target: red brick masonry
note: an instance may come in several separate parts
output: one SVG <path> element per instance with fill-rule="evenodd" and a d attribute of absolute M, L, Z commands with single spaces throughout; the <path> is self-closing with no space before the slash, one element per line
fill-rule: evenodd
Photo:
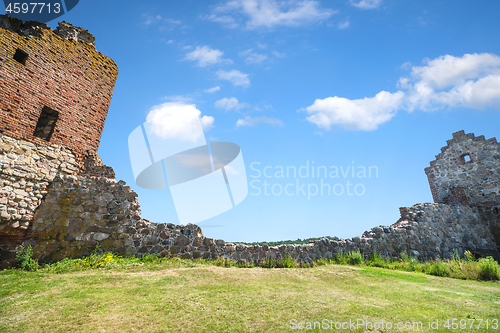
<path fill-rule="evenodd" d="M 96 51 L 94 44 L 95 38 L 87 31 L 64 22 L 54 31 L 46 25 L 36 22 L 23 22 L 5 15 L 0 15 L 0 133 L 39 144 L 54 143 L 70 147 L 80 162 L 87 151 L 97 152 L 118 72 L 117 67 L 113 60 Z"/>

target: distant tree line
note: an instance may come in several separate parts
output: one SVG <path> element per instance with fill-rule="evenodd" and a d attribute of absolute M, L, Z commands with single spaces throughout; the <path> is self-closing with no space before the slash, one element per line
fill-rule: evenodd
<path fill-rule="evenodd" d="M 304 239 L 288 240 L 279 241 L 265 242 L 267 241 L 259 242 L 233 242 L 233 243 L 249 245 L 259 245 L 261 246 L 266 244 L 269 246 L 276 246 L 290 244 L 307 244 L 311 242 L 325 238 L 327 238 L 331 240 L 338 240 L 338 237 L 325 236 L 324 237 L 308 238 Z"/>

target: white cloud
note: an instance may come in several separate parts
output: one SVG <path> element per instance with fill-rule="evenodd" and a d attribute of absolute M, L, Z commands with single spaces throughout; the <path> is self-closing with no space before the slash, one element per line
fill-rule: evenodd
<path fill-rule="evenodd" d="M 269 118 L 264 116 L 260 117 L 255 117 L 253 118 L 249 116 L 247 116 L 243 119 L 241 119 L 237 120 L 236 126 L 238 127 L 245 126 L 252 127 L 260 123 L 268 124 L 275 127 L 280 127 L 284 125 L 282 121 L 278 119 L 274 118 Z"/>
<path fill-rule="evenodd" d="M 204 92 L 209 93 L 213 93 L 221 90 L 220 86 L 216 86 L 208 89 L 205 89 Z"/>
<path fill-rule="evenodd" d="M 233 85 L 238 86 L 248 86 L 250 85 L 250 81 L 248 77 L 248 74 L 245 74 L 237 70 L 233 70 L 229 71 L 220 70 L 216 72 L 217 77 L 220 79 L 229 81 L 233 83 Z"/>
<path fill-rule="evenodd" d="M 200 120 L 202 127 L 204 131 L 209 131 L 212 127 L 213 129 L 214 117 L 204 115 L 206 116 L 201 117 Z"/>
<path fill-rule="evenodd" d="M 390 120 L 396 113 L 403 103 L 404 93 L 400 91 L 396 93 L 392 94 L 383 90 L 374 97 L 352 100 L 335 96 L 322 99 L 316 99 L 314 104 L 305 109 L 311 116 L 305 118 L 310 122 L 315 124 L 319 127 L 328 130 L 333 125 L 339 125 L 348 130 L 374 130 L 380 125 Z"/>
<path fill-rule="evenodd" d="M 247 108 L 249 105 L 246 103 L 241 103 L 234 97 L 230 97 L 232 98 L 223 98 L 215 102 L 214 105 L 216 108 L 223 109 L 227 111 L 234 110 L 239 110 L 243 108 Z"/>
<path fill-rule="evenodd" d="M 201 111 L 198 110 L 194 104 L 185 104 L 178 102 L 170 102 L 155 106 L 154 106 L 148 114 L 145 121 L 150 124 L 153 131 L 157 136 L 166 139 L 174 139 L 195 142 L 204 134 L 199 131 L 200 121 L 204 130 L 208 130 L 213 126 L 214 118 L 209 116 L 203 116 L 200 120 Z"/>
<path fill-rule="evenodd" d="M 197 61 L 198 63 L 197 65 L 201 67 L 205 67 L 205 66 L 223 62 L 232 63 L 232 61 L 228 59 L 223 59 L 222 57 L 224 53 L 217 49 L 212 49 L 208 46 L 201 46 L 203 47 L 198 46 L 191 52 L 187 53 L 185 59 L 192 61 Z"/>
<path fill-rule="evenodd" d="M 169 18 L 165 19 L 166 22 L 173 25 L 177 25 L 181 24 L 181 21 L 180 20 L 176 20 Z"/>
<path fill-rule="evenodd" d="M 425 66 L 411 68 L 410 78 L 399 79 L 399 86 L 409 90 L 407 105 L 409 112 L 415 109 L 428 110 L 434 110 L 445 107 L 461 106 L 476 109 L 482 109 L 486 107 L 492 107 L 500 109 L 500 57 L 493 54 L 485 53 L 481 54 L 466 54 L 462 57 L 455 57 L 450 55 L 442 56 L 432 60 L 424 59 Z"/>
<path fill-rule="evenodd" d="M 255 52 L 253 52 L 253 49 L 248 49 L 248 50 L 240 52 L 239 51 L 239 56 L 244 57 L 245 57 L 245 63 L 250 64 L 258 64 L 262 63 L 266 58 L 267 60 L 267 55 L 261 54 L 259 54 Z"/>
<path fill-rule="evenodd" d="M 169 18 L 164 18 L 160 15 L 153 15 L 143 14 L 142 16 L 143 22 L 142 20 L 141 25 L 148 27 L 148 26 L 153 25 L 159 25 L 159 30 L 162 31 L 170 31 L 174 30 L 174 28 L 179 26 L 182 22 L 180 20 L 176 20 Z"/>
<path fill-rule="evenodd" d="M 219 16 L 214 14 L 209 14 L 211 15 L 206 15 L 204 18 L 208 20 L 213 22 L 220 23 L 226 28 L 233 29 L 237 27 L 238 27 L 238 25 L 233 17 L 226 15 Z"/>
<path fill-rule="evenodd" d="M 272 54 L 274 56 L 277 58 L 283 58 L 285 55 L 285 53 L 280 53 L 276 51 L 273 51 Z"/>
<path fill-rule="evenodd" d="M 362 0 L 358 1 L 354 0 L 350 0 L 350 3 L 351 5 L 361 9 L 373 9 L 377 8 L 381 5 L 382 1 L 383 0 Z"/>
<path fill-rule="evenodd" d="M 383 91 L 372 98 L 367 98 L 352 100 L 335 96 L 316 100 L 314 104 L 304 109 L 310 114 L 307 120 L 327 130 L 333 125 L 339 125 L 348 130 L 374 130 L 380 125 L 390 120 L 398 110 L 405 109 L 410 112 L 418 109 L 424 111 L 433 111 L 447 108 L 460 107 L 475 109 L 494 108 L 500 110 L 500 57 L 494 54 L 482 53 L 484 54 L 466 54 L 461 57 L 447 55 L 432 59 L 424 59 L 424 66 L 415 66 L 405 63 L 403 67 L 410 70 L 410 75 L 399 79 L 398 86 L 402 91 L 391 93 Z"/>
<path fill-rule="evenodd" d="M 257 47 L 261 49 L 266 49 L 268 45 L 264 43 L 265 44 L 262 44 L 258 42 L 257 43 Z"/>
<path fill-rule="evenodd" d="M 304 0 L 299 1 L 295 0 L 280 1 L 272 0 L 230 0 L 223 5 L 216 7 L 212 15 L 206 16 L 209 20 L 222 23 L 227 27 L 235 28 L 238 24 L 234 16 L 241 16 L 246 22 L 246 28 L 251 29 L 262 27 L 271 28 L 277 26 L 297 26 L 309 23 L 315 23 L 324 21 L 330 18 L 336 11 L 329 9 L 324 9 L 320 8 L 320 1 Z"/>
<path fill-rule="evenodd" d="M 349 27 L 350 26 L 350 22 L 348 18 L 346 19 L 345 20 L 338 23 L 337 28 L 343 30 L 341 29 L 345 29 Z"/>
<path fill-rule="evenodd" d="M 143 17 L 143 21 L 141 23 L 142 25 L 147 26 L 160 21 L 161 19 L 162 21 L 162 17 L 159 15 L 154 16 L 154 15 L 143 14 L 142 17 Z"/>

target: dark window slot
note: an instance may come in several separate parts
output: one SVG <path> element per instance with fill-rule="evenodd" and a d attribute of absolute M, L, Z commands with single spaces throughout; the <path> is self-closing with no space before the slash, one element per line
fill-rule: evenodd
<path fill-rule="evenodd" d="M 54 131 L 55 126 L 58 118 L 58 112 L 46 107 L 44 107 L 39 118 L 33 135 L 47 141 L 49 141 Z"/>
<path fill-rule="evenodd" d="M 13 59 L 22 64 L 25 65 L 26 61 L 28 57 L 28 54 L 25 52 L 19 49 L 16 49 L 16 51 L 14 55 Z"/>

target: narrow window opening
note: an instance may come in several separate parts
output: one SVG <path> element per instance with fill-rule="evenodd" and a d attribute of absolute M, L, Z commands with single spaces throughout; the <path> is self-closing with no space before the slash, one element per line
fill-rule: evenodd
<path fill-rule="evenodd" d="M 28 58 L 28 54 L 25 52 L 17 48 L 13 58 L 20 63 L 24 65 L 25 65 L 27 58 Z"/>
<path fill-rule="evenodd" d="M 39 118 L 33 135 L 47 141 L 49 141 L 53 133 L 58 117 L 58 112 L 51 109 L 47 107 L 44 107 Z"/>
<path fill-rule="evenodd" d="M 495 207 L 494 210 L 495 214 L 500 215 L 500 212 L 498 207 Z"/>
<path fill-rule="evenodd" d="M 472 160 L 469 153 L 468 153 L 461 155 L 458 159 L 458 163 L 461 164 L 471 163 L 472 161 Z"/>

